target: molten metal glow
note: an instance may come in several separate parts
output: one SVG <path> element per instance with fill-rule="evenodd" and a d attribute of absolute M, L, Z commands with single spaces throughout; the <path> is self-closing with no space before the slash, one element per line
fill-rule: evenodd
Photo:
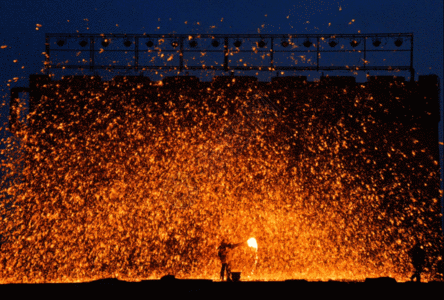
<path fill-rule="evenodd" d="M 129 91 L 116 88 L 75 91 L 51 85 L 30 113 L 28 128 L 24 123 L 16 135 L 6 139 L 1 168 L 3 175 L 0 187 L 0 233 L 8 239 L 0 251 L 0 283 L 25 282 L 81 282 L 113 277 L 132 282 L 173 274 L 179 278 L 219 278 L 220 262 L 216 249 L 224 236 L 235 242 L 253 235 L 262 246 L 259 252 L 254 238 L 245 246 L 233 249 L 233 269 L 242 271 L 243 279 L 262 280 L 306 279 L 311 280 L 363 280 L 367 277 L 391 276 L 400 281 L 408 280 L 413 270 L 408 253 L 415 235 L 420 237 L 429 253 L 436 252 L 434 229 L 437 212 L 426 186 L 438 186 L 435 161 L 423 141 L 422 131 L 398 121 L 383 122 L 388 108 L 365 91 L 330 90 L 324 93 L 270 90 L 261 95 L 246 89 L 231 92 L 223 89 L 169 90 L 166 85 Z"/>
<path fill-rule="evenodd" d="M 257 242 L 255 238 L 250 238 L 247 242 L 248 246 L 254 248 L 257 252 L 258 247 Z"/>

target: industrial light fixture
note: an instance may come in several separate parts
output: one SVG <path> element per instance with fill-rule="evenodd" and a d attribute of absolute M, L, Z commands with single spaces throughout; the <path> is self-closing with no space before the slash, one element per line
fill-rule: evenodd
<path fill-rule="evenodd" d="M 266 42 L 263 40 L 261 40 L 257 43 L 258 47 L 263 48 L 266 46 Z"/>
<path fill-rule="evenodd" d="M 65 43 L 66 42 L 62 39 L 61 39 L 56 42 L 59 47 L 62 47 Z"/>
<path fill-rule="evenodd" d="M 132 43 L 129 39 L 126 39 L 123 44 L 124 44 L 125 47 L 130 47 Z"/>
<path fill-rule="evenodd" d="M 354 38 L 350 41 L 350 45 L 353 47 L 357 47 L 360 43 L 361 41 L 355 38 Z"/>
<path fill-rule="evenodd" d="M 373 46 L 378 47 L 380 46 L 382 42 L 381 41 L 381 40 L 377 38 L 372 41 Z"/>
<path fill-rule="evenodd" d="M 399 39 L 395 40 L 394 44 L 396 45 L 394 46 L 400 47 L 403 43 L 403 42 L 402 38 L 397 38 Z"/>
<path fill-rule="evenodd" d="M 284 39 L 281 40 L 281 45 L 284 47 L 288 47 L 290 44 L 288 40 Z"/>
<path fill-rule="evenodd" d="M 218 47 L 220 43 L 219 42 L 218 40 L 214 39 L 211 43 L 213 47 Z"/>
<path fill-rule="evenodd" d="M 109 39 L 105 39 L 103 40 L 102 40 L 101 44 L 104 48 L 105 47 L 109 46 L 110 42 L 110 40 Z"/>
<path fill-rule="evenodd" d="M 333 39 L 330 39 L 328 43 L 331 48 L 332 46 L 332 48 L 336 46 L 337 44 L 338 46 L 338 43 L 336 39 L 332 38 Z"/>
<path fill-rule="evenodd" d="M 81 40 L 79 43 L 79 45 L 82 47 L 84 47 L 89 43 L 85 40 Z"/>
<path fill-rule="evenodd" d="M 308 48 L 312 45 L 311 41 L 307 38 L 303 43 L 303 45 L 307 48 Z"/>
<path fill-rule="evenodd" d="M 242 41 L 238 40 L 237 39 L 234 43 L 234 46 L 238 48 L 242 45 Z"/>
<path fill-rule="evenodd" d="M 197 47 L 198 44 L 196 40 L 191 40 L 189 43 L 190 47 L 194 48 Z"/>
<path fill-rule="evenodd" d="M 171 46 L 175 48 L 179 45 L 178 41 L 177 40 L 173 40 L 175 41 L 172 41 Z"/>
<path fill-rule="evenodd" d="M 148 47 L 152 47 L 154 44 L 155 43 L 151 40 L 150 40 L 146 42 L 146 46 Z"/>

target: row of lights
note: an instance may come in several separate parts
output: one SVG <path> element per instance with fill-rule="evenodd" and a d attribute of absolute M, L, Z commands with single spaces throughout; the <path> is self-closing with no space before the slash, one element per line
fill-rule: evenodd
<path fill-rule="evenodd" d="M 107 47 L 110 43 L 110 39 L 103 39 L 101 43 L 102 47 Z M 65 40 L 59 39 L 56 43 L 57 45 L 61 47 L 65 45 Z M 193 40 L 189 42 L 190 47 L 194 48 L 198 45 L 197 41 Z M 125 40 L 123 43 L 125 47 L 130 47 L 133 43 L 129 40 Z M 171 42 L 171 46 L 175 48 L 179 46 L 179 41 L 175 40 Z M 88 43 L 86 40 L 82 40 L 78 43 L 81 47 L 85 47 Z M 220 45 L 219 41 L 215 40 L 214 39 L 211 43 L 213 47 L 217 47 Z M 147 47 L 152 47 L 154 46 L 154 42 L 150 40 L 145 43 Z M 235 47 L 240 47 L 243 43 L 239 40 L 238 40 L 234 42 Z M 260 40 L 259 44 L 260 48 L 265 46 L 265 42 Z"/>
<path fill-rule="evenodd" d="M 241 47 L 242 43 L 242 41 L 241 40 L 237 40 L 233 42 L 233 45 L 237 48 Z M 214 39 L 211 43 L 211 44 L 213 47 L 217 47 L 221 44 L 220 43 L 219 41 Z M 198 45 L 197 41 L 193 40 L 189 42 L 190 47 L 194 48 Z M 262 48 L 266 46 L 266 42 L 262 40 L 257 43 L 260 48 Z M 180 43 L 176 40 L 171 43 L 172 47 L 176 48 L 179 44 Z M 152 45 L 153 44 L 149 45 L 148 44 L 150 41 L 147 44 L 148 47 L 151 47 Z"/>
<path fill-rule="evenodd" d="M 331 38 L 328 43 L 330 47 L 334 47 L 339 44 L 335 38 Z M 361 40 L 353 39 L 349 42 L 352 47 L 356 47 L 360 44 Z M 373 39 L 372 43 L 375 47 L 379 47 L 382 43 L 382 40 L 375 38 L 377 39 Z M 307 38 L 302 44 L 307 48 L 314 44 Z M 395 46 L 400 47 L 403 43 L 402 38 L 399 38 L 394 41 Z M 107 47 L 110 43 L 110 39 L 104 39 L 101 43 L 102 47 Z M 267 44 L 264 40 L 260 40 L 257 44 L 259 48 L 264 48 Z M 197 47 L 198 44 L 196 40 L 191 40 L 188 45 L 193 48 Z M 284 47 L 288 47 L 291 43 L 287 40 L 282 39 L 281 44 Z M 240 48 L 242 44 L 242 40 L 237 40 L 233 44 L 236 48 Z M 125 47 L 130 47 L 133 43 L 129 40 L 125 40 L 123 43 Z M 211 43 L 213 47 L 218 47 L 221 43 L 217 40 L 213 40 Z M 175 40 L 171 42 L 171 46 L 175 48 L 179 46 L 179 41 Z M 146 47 L 154 47 L 154 42 L 150 40 L 146 42 Z M 79 42 L 80 47 L 84 47 L 89 43 L 85 40 L 83 40 Z M 61 47 L 66 43 L 63 39 L 57 41 L 57 45 Z"/>
<path fill-rule="evenodd" d="M 350 44 L 353 48 L 358 46 L 361 42 L 361 40 L 357 39 L 352 39 L 350 42 Z M 376 38 L 372 40 L 372 43 L 374 47 L 379 47 L 382 43 L 382 41 L 380 39 Z M 333 38 L 334 39 L 330 39 L 328 43 L 331 48 L 332 46 L 332 48 L 338 45 L 339 44 L 337 40 Z M 399 38 L 394 41 L 395 46 L 400 47 L 403 43 L 403 42 L 402 38 Z M 303 45 L 308 48 L 312 45 L 312 42 L 308 39 L 303 42 Z M 282 44 L 282 46 L 286 47 L 287 46 Z"/>

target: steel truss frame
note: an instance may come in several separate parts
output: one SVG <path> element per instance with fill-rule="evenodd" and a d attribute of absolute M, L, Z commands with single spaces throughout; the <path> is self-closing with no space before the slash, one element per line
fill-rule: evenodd
<path fill-rule="evenodd" d="M 413 58 L 413 33 L 358 34 L 305 34 L 301 35 L 293 34 L 79 34 L 62 34 L 46 33 L 46 54 L 45 69 L 47 73 L 51 68 L 66 69 L 85 69 L 94 70 L 105 69 L 109 70 L 120 69 L 141 71 L 150 70 L 177 70 L 181 72 L 188 70 L 211 70 L 228 71 L 232 70 L 279 71 L 341 71 L 367 71 L 371 70 L 380 71 L 410 71 L 412 81 L 414 77 Z M 368 52 L 410 52 L 410 65 L 383 66 L 369 66 L 366 59 Z M 321 54 L 327 52 L 363 53 L 363 65 L 356 65 L 321 66 L 320 61 Z M 274 54 L 280 52 L 291 53 L 316 53 L 316 63 L 310 66 L 275 66 Z M 175 65 L 139 65 L 140 52 L 156 52 L 175 53 L 179 54 L 179 63 Z M 184 65 L 184 54 L 195 52 L 218 52 L 223 53 L 223 60 L 216 65 L 190 66 Z M 119 65 L 115 63 L 101 64 L 96 63 L 96 56 L 99 51 L 127 52 L 134 52 L 134 64 L 126 65 Z M 56 64 L 51 61 L 51 54 L 62 51 L 69 51 L 74 52 L 89 51 L 89 64 Z M 251 66 L 237 66 L 229 64 L 229 55 L 242 52 L 257 53 L 264 53 L 271 58 L 269 64 L 249 62 Z M 399 49 L 395 48 L 385 49 L 368 49 L 368 40 L 385 40 L 397 40 L 410 42 L 409 49 Z M 128 45 L 134 45 L 134 49 L 105 50 L 97 48 L 96 43 L 101 40 L 123 39 L 132 42 Z M 333 45 L 329 50 L 321 49 L 320 43 L 326 39 L 339 40 L 361 41 L 350 50 L 339 49 L 335 50 Z M 184 43 L 194 41 L 198 43 L 199 39 L 209 39 L 223 41 L 223 47 L 215 47 L 204 49 L 186 49 Z M 56 49 L 50 42 L 54 39 L 63 42 L 70 39 L 81 39 L 85 45 L 89 44 L 89 49 L 80 46 L 74 49 Z M 166 49 L 167 42 L 163 48 L 159 45 L 151 50 L 140 50 L 140 41 L 161 40 L 170 40 L 176 42 L 174 49 Z M 234 51 L 230 49 L 230 43 L 239 39 L 256 39 L 258 46 L 251 49 L 245 49 L 241 46 Z M 314 41 L 307 47 L 295 47 L 294 40 Z M 280 40 L 282 45 L 286 41 L 288 50 L 275 50 L 274 45 L 276 40 Z M 271 46 L 261 48 L 258 44 L 262 40 L 263 44 Z"/>

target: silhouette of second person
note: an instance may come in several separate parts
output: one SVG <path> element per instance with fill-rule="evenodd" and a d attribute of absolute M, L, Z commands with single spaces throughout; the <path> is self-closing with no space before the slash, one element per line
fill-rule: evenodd
<path fill-rule="evenodd" d="M 413 274 L 409 280 L 414 281 L 415 278 L 417 282 L 420 282 L 420 278 L 422 271 L 423 273 L 423 268 L 425 261 L 425 251 L 418 240 L 417 240 L 414 246 L 410 249 L 409 254 L 411 258 L 413 266 L 414 266 L 415 270 L 414 274 Z"/>

